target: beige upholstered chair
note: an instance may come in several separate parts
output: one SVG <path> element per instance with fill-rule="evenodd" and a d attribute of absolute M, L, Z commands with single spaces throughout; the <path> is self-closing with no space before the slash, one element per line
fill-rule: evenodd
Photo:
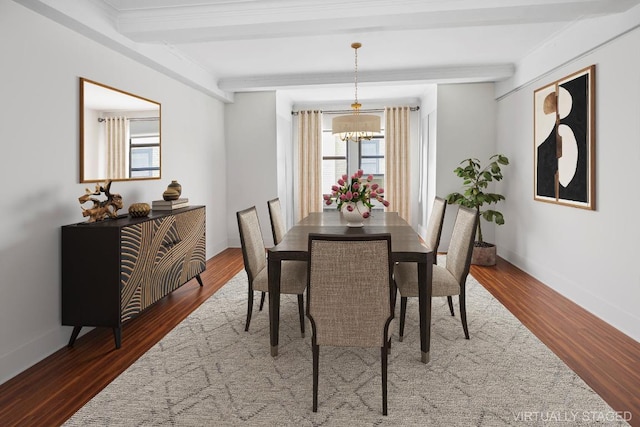
<path fill-rule="evenodd" d="M 447 204 L 445 199 L 436 196 L 434 200 L 431 214 L 427 226 L 427 233 L 425 241 L 426 245 L 434 251 L 434 263 L 437 264 L 437 252 L 441 236 Z M 406 313 L 407 297 L 401 297 L 401 313 Z M 452 296 L 447 297 L 450 310 L 452 317 L 454 314 Z M 400 316 L 400 330 L 404 331 L 405 316 Z M 402 340 L 402 333 L 399 339 Z M 395 300 L 393 305 L 395 309 Z"/>
<path fill-rule="evenodd" d="M 273 240 L 275 245 L 279 244 L 282 240 L 287 230 L 286 226 L 282 212 L 281 205 L 279 198 L 277 198 L 267 201 L 272 231 Z"/>
<path fill-rule="evenodd" d="M 248 331 L 251 319 L 254 291 L 268 292 L 268 272 L 265 247 L 255 206 L 236 213 L 237 217 L 244 263 L 249 282 L 248 297 L 248 307 L 245 331 Z M 300 323 L 302 336 L 304 337 L 304 309 L 303 294 L 306 287 L 307 276 L 306 263 L 291 261 L 283 261 L 281 273 L 281 294 L 298 294 L 298 300 Z"/>
<path fill-rule="evenodd" d="M 446 200 L 440 197 L 435 197 L 432 208 L 432 211 L 427 226 L 426 245 L 434 251 L 434 262 L 437 264 L 436 256 L 441 236 L 447 203 Z"/>
<path fill-rule="evenodd" d="M 275 245 L 279 244 L 282 240 L 287 231 L 284 217 L 282 213 L 281 204 L 278 197 L 267 202 L 273 239 Z M 260 312 L 263 308 L 265 298 L 265 294 L 263 291 L 259 308 Z M 306 261 L 287 261 L 293 263 L 303 263 L 306 269 Z"/>
<path fill-rule="evenodd" d="M 446 267 L 433 265 L 432 288 L 432 297 L 458 295 L 459 299 L 461 318 L 465 338 L 470 339 L 467 326 L 465 298 L 466 280 L 470 267 L 471 258 L 478 218 L 475 210 L 460 206 L 456 218 L 446 260 Z M 406 314 L 406 297 L 418 297 L 417 272 L 417 265 L 413 263 L 400 263 L 395 266 L 394 279 L 401 296 L 401 317 L 400 340 L 402 340 L 403 334 L 404 318 Z"/>
<path fill-rule="evenodd" d="M 313 376 L 313 411 L 317 413 L 318 399 L 318 384 L 319 346 L 379 347 L 381 351 L 382 377 L 382 413 L 387 415 L 387 364 L 389 340 L 389 327 L 394 315 L 391 309 L 392 278 L 391 245 L 391 238 L 389 234 L 367 235 L 333 235 L 309 234 L 309 274 L 307 294 L 307 314 L 312 326 Z"/>

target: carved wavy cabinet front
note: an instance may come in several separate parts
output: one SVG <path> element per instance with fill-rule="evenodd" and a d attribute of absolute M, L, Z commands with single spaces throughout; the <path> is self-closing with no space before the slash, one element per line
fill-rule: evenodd
<path fill-rule="evenodd" d="M 199 274 L 205 270 L 206 258 L 205 227 L 205 208 L 200 206 L 182 209 L 172 213 L 154 213 L 148 218 L 140 219 L 124 218 L 92 224 L 83 223 L 62 227 L 63 324 L 75 327 L 70 342 L 71 346 L 82 326 L 112 326 L 116 337 L 116 344 L 119 348 L 121 323 L 136 316 L 163 297 L 195 277 L 201 282 Z"/>

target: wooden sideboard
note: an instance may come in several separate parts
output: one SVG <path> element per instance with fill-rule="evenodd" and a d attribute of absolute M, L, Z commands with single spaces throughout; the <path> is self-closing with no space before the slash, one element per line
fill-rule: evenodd
<path fill-rule="evenodd" d="M 122 323 L 136 316 L 154 303 L 193 278 L 203 285 L 199 274 L 205 270 L 206 258 L 205 225 L 205 206 L 194 206 L 170 211 L 152 211 L 148 217 L 136 218 L 125 216 L 114 219 L 91 223 L 81 223 L 62 226 L 62 324 L 74 327 L 68 346 L 73 345 L 83 326 L 113 327 L 116 348 L 120 348 Z"/>

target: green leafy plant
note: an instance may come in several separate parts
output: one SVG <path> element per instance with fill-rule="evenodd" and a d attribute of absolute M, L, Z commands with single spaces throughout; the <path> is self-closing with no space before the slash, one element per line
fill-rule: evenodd
<path fill-rule="evenodd" d="M 490 163 L 483 168 L 479 160 L 474 158 L 465 159 L 459 164 L 463 165 L 456 168 L 453 172 L 463 179 L 463 183 L 464 193 L 455 192 L 447 195 L 446 199 L 449 204 L 459 204 L 466 207 L 475 209 L 477 214 L 489 222 L 494 222 L 499 225 L 505 224 L 504 218 L 502 213 L 493 209 L 489 209 L 481 210 L 481 206 L 494 204 L 506 198 L 502 195 L 494 193 L 485 192 L 490 182 L 495 181 L 499 181 L 503 179 L 501 165 L 505 166 L 509 164 L 508 158 L 501 154 L 497 154 L 490 157 Z M 476 240 L 476 246 L 487 246 L 483 239 L 481 227 L 481 221 L 478 221 Z"/>

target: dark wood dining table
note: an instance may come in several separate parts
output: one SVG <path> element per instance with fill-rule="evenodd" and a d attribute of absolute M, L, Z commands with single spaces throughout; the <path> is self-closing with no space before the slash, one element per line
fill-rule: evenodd
<path fill-rule="evenodd" d="M 391 233 L 392 261 L 397 262 L 415 262 L 418 266 L 420 335 L 421 359 L 423 363 L 429 363 L 431 311 L 433 251 L 423 244 L 419 236 L 408 223 L 395 212 L 374 211 L 363 227 L 349 227 L 338 211 L 329 211 L 318 213 L 312 213 L 290 229 L 279 244 L 268 250 L 269 308 L 271 354 L 274 358 L 278 354 L 281 260 L 308 260 L 308 237 L 310 233 L 335 234 L 368 234 Z"/>

